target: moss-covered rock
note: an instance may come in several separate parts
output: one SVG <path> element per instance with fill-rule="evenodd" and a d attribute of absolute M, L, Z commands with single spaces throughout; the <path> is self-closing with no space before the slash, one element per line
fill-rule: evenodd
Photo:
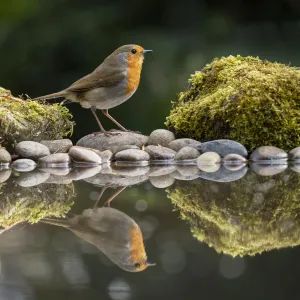
<path fill-rule="evenodd" d="M 265 251 L 292 246 L 300 245 L 300 178 L 297 173 L 289 171 L 277 175 L 271 178 L 258 175 L 250 172 L 239 181 L 227 183 L 219 183 L 202 180 L 195 183 L 181 182 L 175 184 L 168 191 L 168 196 L 174 205 L 180 212 L 180 216 L 190 224 L 192 233 L 195 238 L 206 243 L 211 247 L 215 248 L 217 252 L 221 252 L 235 256 L 253 255 Z"/>
<path fill-rule="evenodd" d="M 0 87 L 0 144 L 11 150 L 16 143 L 25 140 L 39 141 L 44 140 L 59 139 L 65 136 L 72 134 L 73 130 L 74 122 L 71 120 L 72 116 L 67 108 L 59 104 L 54 104 L 50 105 L 45 102 L 32 101 L 28 100 L 24 101 L 11 95 L 10 91 L 4 89 Z"/>
<path fill-rule="evenodd" d="M 300 69 L 277 63 L 273 63 L 253 57 L 230 56 L 216 59 L 210 64 L 206 65 L 203 70 L 192 75 L 189 81 L 189 88 L 184 92 L 180 93 L 177 101 L 167 118 L 166 125 L 176 133 L 177 137 L 188 137 L 203 141 L 222 138 L 235 140 L 243 144 L 250 151 L 262 144 L 276 146 L 287 151 L 300 145 Z"/>
<path fill-rule="evenodd" d="M 5 228 L 9 227 L 17 223 L 24 222 L 35 223 L 39 221 L 40 219 L 48 217 L 63 217 L 70 209 L 73 204 L 73 199 L 75 195 L 73 184 L 66 185 L 46 184 L 42 184 L 38 186 L 29 188 L 23 188 L 11 182 L 0 184 L 0 227 Z"/>

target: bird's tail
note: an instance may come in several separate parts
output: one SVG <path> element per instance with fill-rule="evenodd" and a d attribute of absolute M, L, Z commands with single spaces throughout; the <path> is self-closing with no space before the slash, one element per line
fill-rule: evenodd
<path fill-rule="evenodd" d="M 39 221 L 39 222 L 48 224 L 58 226 L 67 228 L 71 227 L 70 223 L 69 223 L 68 219 L 63 220 L 61 219 L 50 219 L 46 218 L 48 219 L 43 219 Z"/>
<path fill-rule="evenodd" d="M 64 91 L 60 91 L 60 92 L 55 93 L 42 96 L 32 99 L 30 100 L 33 101 L 44 100 L 58 98 L 64 97 L 68 94 Z"/>

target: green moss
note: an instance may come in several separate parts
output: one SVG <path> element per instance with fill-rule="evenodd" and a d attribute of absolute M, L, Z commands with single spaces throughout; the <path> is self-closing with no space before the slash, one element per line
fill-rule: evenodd
<path fill-rule="evenodd" d="M 22 101 L 21 99 L 13 97 L 10 92 L 0 87 L 0 143 L 6 147 L 11 148 L 18 142 L 24 140 L 30 140 L 39 141 L 43 139 L 59 139 L 64 136 L 71 135 L 73 131 L 74 122 L 72 120 L 71 122 L 72 116 L 67 108 L 59 104 L 54 104 L 50 105 L 45 102 L 29 101 L 31 100 Z"/>
<path fill-rule="evenodd" d="M 0 186 L 0 227 L 5 228 L 20 222 L 37 223 L 40 219 L 48 217 L 63 217 L 70 209 L 73 204 L 73 199 L 75 196 L 74 188 L 72 184 L 68 185 L 42 184 L 38 186 L 29 188 L 23 188 L 17 185 L 5 183 Z"/>
<path fill-rule="evenodd" d="M 177 101 L 167 118 L 166 125 L 176 133 L 177 137 L 188 137 L 203 141 L 221 138 L 232 139 L 242 143 L 250 151 L 263 144 L 277 146 L 287 151 L 300 145 L 300 70 L 282 64 L 265 61 L 252 57 L 230 56 L 216 59 L 201 71 L 190 76 L 188 89 L 184 92 L 180 93 Z"/>
<path fill-rule="evenodd" d="M 174 205 L 180 212 L 180 216 L 190 224 L 192 233 L 194 237 L 221 252 L 235 256 L 253 255 L 264 251 L 300 245 L 300 178 L 297 173 L 291 171 L 279 174 L 271 178 L 249 173 L 237 182 L 219 183 L 203 180 L 193 184 L 186 182 L 177 183 L 168 190 L 168 196 Z"/>

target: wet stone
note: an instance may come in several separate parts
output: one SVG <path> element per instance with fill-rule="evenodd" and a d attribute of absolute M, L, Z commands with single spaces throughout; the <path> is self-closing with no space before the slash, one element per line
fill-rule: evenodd
<path fill-rule="evenodd" d="M 175 169 L 176 171 L 176 166 L 174 165 L 151 165 L 150 168 L 149 172 L 146 174 L 151 177 L 166 175 L 172 173 Z"/>
<path fill-rule="evenodd" d="M 3 183 L 9 179 L 11 174 L 11 169 L 0 169 L 0 184 Z"/>
<path fill-rule="evenodd" d="M 69 150 L 73 145 L 72 141 L 68 139 L 61 139 L 57 140 L 44 140 L 40 142 L 42 144 L 46 146 L 50 151 L 50 153 L 67 153 Z"/>
<path fill-rule="evenodd" d="M 72 146 L 74 147 L 71 147 L 68 154 L 75 163 L 82 164 L 101 164 L 102 162 L 101 157 L 96 153 L 95 152 L 85 148 L 76 146 Z"/>
<path fill-rule="evenodd" d="M 177 139 L 169 143 L 168 148 L 169 148 L 177 152 L 181 149 L 187 146 L 189 146 L 195 148 L 200 146 L 201 144 L 201 142 L 192 139 L 186 138 L 180 138 L 182 139 Z"/>
<path fill-rule="evenodd" d="M 197 158 L 197 165 L 207 165 L 216 164 L 221 162 L 221 158 L 219 154 L 215 152 L 206 152 L 202 154 Z"/>
<path fill-rule="evenodd" d="M 243 163 L 238 164 L 234 163 L 235 164 L 224 164 L 224 167 L 228 170 L 232 171 L 236 171 L 241 169 L 247 164 Z"/>
<path fill-rule="evenodd" d="M 25 158 L 36 160 L 43 157 L 50 155 L 50 151 L 46 146 L 41 144 L 37 142 L 29 141 L 22 141 L 16 145 L 15 151 L 20 157 Z"/>
<path fill-rule="evenodd" d="M 55 168 L 55 167 L 53 168 L 39 168 L 39 170 L 43 171 L 50 174 L 51 175 L 61 176 L 65 176 L 69 174 L 70 170 L 68 167 Z"/>
<path fill-rule="evenodd" d="M 106 150 L 104 151 L 99 151 L 98 155 L 101 157 L 102 163 L 106 163 L 111 161 L 113 154 L 110 150 Z"/>
<path fill-rule="evenodd" d="M 35 170 L 35 171 L 25 173 L 20 173 L 20 175 L 17 179 L 16 177 L 16 182 L 19 186 L 26 187 L 30 187 L 38 185 L 46 181 L 50 176 L 50 174 L 42 171 Z"/>
<path fill-rule="evenodd" d="M 113 171 L 119 175 L 124 176 L 134 176 L 132 177 L 141 176 L 146 174 L 149 172 L 150 168 L 149 166 L 130 166 L 124 167 L 125 166 L 121 167 L 115 167 Z"/>
<path fill-rule="evenodd" d="M 219 139 L 221 140 L 216 140 L 202 143 L 201 145 L 196 148 L 202 153 L 209 152 L 214 152 L 218 153 L 221 157 L 224 157 L 229 154 L 238 154 L 242 156 L 247 158 L 248 157 L 248 153 L 245 147 L 241 144 L 235 141 L 231 140 L 223 139 Z"/>
<path fill-rule="evenodd" d="M 140 149 L 138 146 L 134 145 L 121 145 L 115 148 L 115 153 L 119 152 L 123 150 L 132 149 L 137 149 L 141 150 Z"/>
<path fill-rule="evenodd" d="M 175 178 L 174 178 L 168 174 L 164 175 L 163 175 L 151 177 L 150 176 L 149 180 L 152 185 L 157 188 L 166 188 L 171 186 L 176 181 Z"/>
<path fill-rule="evenodd" d="M 295 172 L 300 173 L 300 163 L 296 164 L 293 164 L 293 163 L 289 165 L 289 168 Z"/>
<path fill-rule="evenodd" d="M 75 181 L 90 178 L 101 172 L 102 166 L 96 166 L 94 167 L 79 167 L 73 168 L 67 177 L 70 179 Z"/>
<path fill-rule="evenodd" d="M 123 150 L 115 154 L 115 160 L 118 161 L 148 161 L 150 158 L 149 154 L 145 151 L 136 149 L 126 149 L 128 150 Z"/>
<path fill-rule="evenodd" d="M 66 153 L 54 153 L 56 154 L 51 154 L 38 160 L 38 164 L 40 165 L 52 167 L 66 167 L 70 165 L 71 161 L 71 160 L 70 156 Z"/>
<path fill-rule="evenodd" d="M 159 146 L 150 145 L 146 147 L 145 146 L 145 150 L 150 156 L 151 160 L 173 160 L 176 154 L 177 153 L 173 150 L 165 147 Z"/>
<path fill-rule="evenodd" d="M 213 173 L 219 170 L 221 166 L 220 164 L 203 165 L 202 165 L 203 164 L 199 165 L 198 164 L 198 168 L 202 171 L 208 173 Z"/>
<path fill-rule="evenodd" d="M 263 176 L 272 176 L 280 173 L 287 169 L 288 165 L 286 164 L 262 164 L 255 162 L 250 164 L 251 169 L 257 174 Z"/>
<path fill-rule="evenodd" d="M 285 160 L 288 158 L 288 154 L 283 150 L 279 148 L 272 146 L 263 146 L 259 147 L 252 152 L 250 156 L 250 160 L 255 161 L 259 161 L 278 160 Z"/>
<path fill-rule="evenodd" d="M 152 132 L 149 137 L 148 145 L 158 145 L 162 146 L 167 147 L 171 141 L 175 140 L 175 136 L 174 133 L 168 130 L 162 129 L 157 129 Z"/>
<path fill-rule="evenodd" d="M 7 150 L 3 148 L 0 147 L 0 166 L 2 165 L 6 165 L 10 163 L 11 161 L 11 156 Z"/>
<path fill-rule="evenodd" d="M 186 147 L 181 148 L 177 154 L 176 153 L 175 160 L 186 160 L 195 159 L 199 157 L 200 156 L 200 152 L 196 149 L 192 147 L 188 146 L 184 146 Z"/>
<path fill-rule="evenodd" d="M 226 155 L 223 159 L 223 163 L 226 164 L 243 164 L 247 162 L 247 159 L 244 157 L 238 154 L 230 154 Z"/>
<path fill-rule="evenodd" d="M 77 146 L 81 146 L 83 147 L 96 149 L 101 151 L 108 150 L 113 151 L 111 152 L 116 153 L 121 146 L 128 145 L 134 145 L 140 148 L 148 143 L 148 137 L 140 134 L 129 132 L 115 132 L 119 134 L 116 134 L 107 136 L 103 134 L 91 134 L 86 136 L 82 138 L 77 142 Z"/>
<path fill-rule="evenodd" d="M 300 147 L 297 147 L 293 149 L 288 153 L 288 156 L 289 160 L 300 160 Z"/>
<path fill-rule="evenodd" d="M 35 169 L 37 165 L 36 162 L 30 159 L 18 159 L 13 162 L 11 166 L 15 171 L 22 172 L 27 172 L 31 171 Z"/>
<path fill-rule="evenodd" d="M 217 171 L 209 173 L 207 172 L 201 172 L 199 175 L 200 178 L 212 181 L 219 182 L 229 182 L 236 181 L 243 177 L 247 172 L 249 167 L 245 166 L 243 168 L 236 171 L 231 171 L 227 169 L 223 166 L 221 166 Z"/>

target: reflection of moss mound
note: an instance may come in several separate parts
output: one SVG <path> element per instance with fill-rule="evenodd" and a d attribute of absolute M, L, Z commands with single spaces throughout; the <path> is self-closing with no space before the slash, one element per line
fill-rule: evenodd
<path fill-rule="evenodd" d="M 194 186 L 186 182 L 177 183 L 168 190 L 168 196 L 180 211 L 181 218 L 187 220 L 190 224 L 192 233 L 198 240 L 203 241 L 218 251 L 235 256 L 251 255 L 278 248 L 300 245 L 300 178 L 298 174 L 285 172 L 270 178 L 249 173 L 237 182 L 223 183 L 218 183 L 206 181 L 198 181 Z"/>
<path fill-rule="evenodd" d="M 47 217 L 63 217 L 70 209 L 73 203 L 72 199 L 75 195 L 72 184 L 68 185 L 42 184 L 38 186 L 29 188 L 22 188 L 18 186 L 13 186 L 10 184 L 2 184 L 0 187 L 0 226 L 4 228 L 20 222 L 26 221 L 32 223 L 38 222 L 41 219 Z"/>
<path fill-rule="evenodd" d="M 39 141 L 43 139 L 57 139 L 72 133 L 73 127 L 73 122 L 70 120 L 72 116 L 67 108 L 59 104 L 55 104 L 51 105 L 35 101 L 23 101 L 12 96 L 10 92 L 0 87 L 0 144 L 7 146 L 22 140 L 35 140 Z"/>
<path fill-rule="evenodd" d="M 202 141 L 223 138 L 236 140 L 243 144 L 250 150 L 260 146 L 262 141 L 267 145 L 272 145 L 288 150 L 300 145 L 300 70 L 280 64 L 264 61 L 252 57 L 230 56 L 225 58 L 216 59 L 205 67 L 201 72 L 196 72 L 190 79 L 190 85 L 187 91 L 179 94 L 179 98 L 168 118 L 166 124 L 169 128 L 174 129 L 178 136 L 194 138 Z"/>

